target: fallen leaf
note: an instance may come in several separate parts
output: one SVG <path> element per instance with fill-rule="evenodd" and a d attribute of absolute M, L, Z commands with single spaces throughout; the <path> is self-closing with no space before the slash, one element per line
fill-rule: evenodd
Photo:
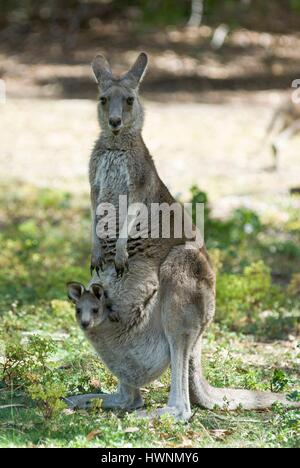
<path fill-rule="evenodd" d="M 66 408 L 68 409 L 63 410 L 63 414 L 67 416 L 71 415 L 75 413 L 75 410 L 70 408 Z"/>
<path fill-rule="evenodd" d="M 193 439 L 194 440 L 198 438 L 200 438 L 204 435 L 200 432 L 196 432 L 192 430 L 188 430 L 190 431 L 187 431 L 187 435 L 189 439 Z"/>
<path fill-rule="evenodd" d="M 92 431 L 88 434 L 86 438 L 87 438 L 87 441 L 91 441 L 92 440 L 100 435 L 101 435 L 102 432 L 99 430 L 96 430 Z"/>
<path fill-rule="evenodd" d="M 101 388 L 101 384 L 99 380 L 97 379 L 91 379 L 89 383 L 90 383 L 90 385 L 94 388 L 99 389 Z"/>
<path fill-rule="evenodd" d="M 139 431 L 139 428 L 137 427 L 129 427 L 125 429 L 124 432 L 125 433 L 134 433 Z"/>
<path fill-rule="evenodd" d="M 180 447 L 185 448 L 189 448 L 193 446 L 193 444 L 192 440 L 191 440 L 185 436 L 182 436 L 181 438 L 182 440 L 182 444 L 181 442 Z"/>
<path fill-rule="evenodd" d="M 167 442 L 163 444 L 160 444 L 161 447 L 173 448 L 177 448 L 179 447 L 177 443 L 173 442 Z"/>
<path fill-rule="evenodd" d="M 233 430 L 231 429 L 214 429 L 216 430 L 211 430 L 210 432 L 213 437 L 219 440 L 224 440 L 225 438 L 233 433 Z"/>
<path fill-rule="evenodd" d="M 152 383 L 152 387 L 155 388 L 164 388 L 164 384 L 159 381 L 155 381 Z"/>

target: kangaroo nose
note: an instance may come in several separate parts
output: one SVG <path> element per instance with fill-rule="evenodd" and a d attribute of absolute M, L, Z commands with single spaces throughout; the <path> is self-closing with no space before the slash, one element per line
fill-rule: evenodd
<path fill-rule="evenodd" d="M 83 321 L 81 324 L 81 325 L 83 329 L 87 329 L 89 327 L 90 323 L 89 321 Z"/>
<path fill-rule="evenodd" d="M 121 118 L 117 117 L 112 117 L 109 119 L 109 123 L 111 127 L 116 128 L 120 127 L 120 126 L 122 122 Z"/>

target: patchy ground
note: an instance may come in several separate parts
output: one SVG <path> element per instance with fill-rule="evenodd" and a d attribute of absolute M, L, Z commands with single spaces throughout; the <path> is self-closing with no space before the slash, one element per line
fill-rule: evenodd
<path fill-rule="evenodd" d="M 282 157 L 280 172 L 276 173 L 267 170 L 273 160 L 268 146 L 261 154 L 257 151 L 274 108 L 277 97 L 275 93 L 263 93 L 264 103 L 245 102 L 216 104 L 186 103 L 158 103 L 145 101 L 146 119 L 144 138 L 152 153 L 161 176 L 174 194 L 186 195 L 191 185 L 196 184 L 209 193 L 212 199 L 222 204 L 222 197 L 239 197 L 249 202 L 256 199 L 268 203 L 273 198 L 287 195 L 290 188 L 300 186 L 300 160 L 298 156 L 299 137 L 292 140 Z M 66 188 L 73 192 L 88 192 L 87 167 L 90 151 L 98 133 L 98 126 L 96 118 L 96 102 L 88 100 L 68 100 L 22 99 L 8 98 L 6 104 L 1 106 L 1 139 L 0 176 L 3 181 L 15 179 L 41 186 Z"/>
<path fill-rule="evenodd" d="M 214 28 L 204 25 L 197 29 L 173 28 L 155 29 L 145 26 L 142 30 L 124 23 L 105 23 L 95 19 L 85 31 L 76 30 L 67 35 L 62 28 L 44 29 L 33 23 L 30 31 L 16 33 L 12 26 L 1 31 L 0 60 L 0 77 L 5 81 L 7 92 L 7 103 L 1 106 L 1 132 L 0 173 L 2 178 L 16 178 L 40 185 L 67 187 L 72 191 L 87 191 L 86 170 L 89 153 L 98 131 L 95 106 L 97 92 L 89 64 L 96 53 L 102 51 L 109 57 L 117 73 L 124 72 L 140 50 L 146 49 L 150 56 L 150 67 L 142 88 L 147 113 L 145 139 L 156 161 L 160 174 L 174 193 L 186 195 L 191 184 L 196 183 L 216 201 L 220 211 L 224 210 L 222 200 L 224 196 L 232 197 L 225 202 L 234 203 L 236 195 L 251 204 L 255 198 L 267 203 L 275 197 L 285 195 L 290 188 L 300 186 L 298 148 L 300 138 L 295 138 L 287 147 L 282 158 L 280 173 L 267 172 L 273 161 L 268 145 L 260 152 L 260 144 L 275 108 L 290 91 L 293 80 L 300 77 L 299 60 L 300 34 L 290 31 L 283 33 L 259 32 L 262 17 L 254 20 L 258 30 L 238 29 L 231 31 L 220 49 L 213 49 Z M 283 18 L 277 11 L 272 30 L 277 31 Z M 295 18 L 290 17 L 287 24 L 293 25 Z"/>
<path fill-rule="evenodd" d="M 19 184 L 13 187 L 7 184 L 1 185 L 0 204 L 0 412 L 0 446 L 8 447 L 161 447 L 300 447 L 299 411 L 287 411 L 279 406 L 262 413 L 239 411 L 229 415 L 226 411 L 203 411 L 194 407 L 195 414 L 188 424 L 180 424 L 167 418 L 162 421 L 142 421 L 131 414 L 104 412 L 98 405 L 90 411 L 69 412 L 65 408 L 60 398 L 73 394 L 98 391 L 114 391 L 117 382 L 96 357 L 76 325 L 73 308 L 66 299 L 65 283 L 73 279 L 87 283 L 90 245 L 89 236 L 89 202 L 87 194 L 72 194 L 55 188 L 40 188 Z M 300 328 L 299 291 L 299 228 L 298 209 L 286 207 L 287 219 L 264 222 L 253 212 L 245 209 L 234 211 L 234 217 L 220 221 L 209 217 L 207 239 L 210 252 L 218 271 L 217 304 L 216 324 L 206 334 L 204 346 L 204 360 L 207 377 L 213 385 L 286 392 L 294 400 L 299 398 L 299 370 L 300 366 L 299 339 Z M 147 408 L 160 407 L 166 402 L 171 377 L 167 374 L 143 390 Z M 280 269 L 282 284 L 273 284 L 269 264 L 273 274 Z M 199 196 L 194 188 L 193 197 Z"/>
<path fill-rule="evenodd" d="M 108 52 L 123 71 L 141 47 L 151 53 L 150 73 L 143 86 L 146 112 L 144 138 L 152 153 L 161 176 L 175 195 L 185 200 L 198 200 L 201 191 L 208 193 L 212 210 L 207 219 L 207 243 L 219 273 L 217 322 L 205 339 L 205 365 L 209 380 L 216 385 L 284 391 L 298 398 L 300 361 L 299 346 L 300 321 L 299 296 L 300 251 L 299 198 L 290 196 L 289 190 L 300 185 L 299 137 L 292 140 L 285 150 L 278 173 L 267 170 L 272 161 L 268 145 L 260 154 L 258 149 L 271 115 L 298 72 L 299 38 L 297 34 L 276 35 L 239 30 L 230 37 L 220 53 L 209 46 L 213 31 L 203 26 L 199 32 L 174 30 L 132 35 L 125 40 L 112 26 L 96 28 L 79 41 L 80 47 L 61 44 L 56 40 L 42 41 L 38 56 L 33 41 L 43 38 L 34 30 L 13 53 L 2 44 L 0 73 L 7 85 L 7 102 L 0 105 L 0 317 L 0 446 L 56 446 L 279 447 L 300 447 L 299 411 L 287 412 L 278 407 L 264 413 L 197 411 L 188 426 L 170 421 L 141 422 L 130 415 L 103 412 L 97 407 L 90 413 L 67 413 L 60 405 L 60 397 L 70 393 L 100 389 L 111 391 L 116 382 L 98 361 L 77 329 L 72 311 L 65 297 L 65 283 L 69 280 L 87 281 L 88 273 L 90 225 L 87 174 L 88 157 L 98 132 L 96 117 L 96 91 L 87 65 L 94 53 L 110 44 Z M 169 383 L 169 374 L 143 391 L 148 407 L 161 406 L 166 400 Z M 192 184 L 199 188 L 190 193 Z"/>

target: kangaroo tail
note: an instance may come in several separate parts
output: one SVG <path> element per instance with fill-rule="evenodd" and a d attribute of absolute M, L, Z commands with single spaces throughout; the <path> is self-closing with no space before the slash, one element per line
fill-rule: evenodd
<path fill-rule="evenodd" d="M 216 405 L 227 410 L 235 410 L 241 407 L 246 410 L 258 410 L 270 408 L 274 403 L 278 402 L 294 408 L 300 408 L 300 403 L 293 402 L 288 400 L 285 395 L 268 392 L 255 391 L 224 388 L 216 388 L 211 386 L 205 379 L 200 372 L 194 372 L 190 380 L 190 393 L 191 403 L 199 405 L 207 409 L 213 409 Z"/>

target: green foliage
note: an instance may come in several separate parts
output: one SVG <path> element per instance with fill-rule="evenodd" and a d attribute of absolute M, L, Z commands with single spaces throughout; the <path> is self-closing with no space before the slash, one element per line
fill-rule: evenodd
<path fill-rule="evenodd" d="M 193 214 L 195 222 L 195 203 L 205 203 L 205 239 L 217 273 L 217 302 L 216 319 L 220 321 L 233 329 L 271 338 L 279 338 L 287 335 L 293 330 L 297 333 L 300 328 L 300 318 L 298 301 L 299 293 L 299 272 L 294 273 L 287 289 L 272 282 L 272 269 L 280 265 L 281 275 L 288 277 L 298 265 L 295 261 L 300 255 L 299 245 L 300 239 L 297 221 L 297 216 L 292 210 L 289 219 L 284 225 L 266 225 L 254 211 L 243 208 L 235 209 L 227 219 L 216 219 L 212 217 L 207 194 L 201 191 L 197 186 L 192 186 L 191 191 L 191 198 L 193 205 Z"/>
<path fill-rule="evenodd" d="M 126 15 L 131 7 L 136 9 L 140 12 L 144 22 L 162 24 L 173 24 L 183 20 L 187 17 L 190 5 L 190 0 L 186 0 L 179 2 L 172 0 L 155 0 L 151 1 L 145 0 L 129 0 L 125 2 L 120 0 L 96 0 L 92 1 L 80 0 L 64 0 L 63 6 L 60 6 L 58 2 L 54 0 L 24 0 L 22 3 L 15 0 L 2 0 L 0 3 L 1 11 L 16 21 L 21 22 L 38 19 L 42 21 L 56 20 L 61 21 L 67 21 L 70 14 L 77 16 L 79 21 L 85 18 L 100 17 L 108 12 L 110 12 L 116 15 L 120 13 Z M 81 16 L 83 8 L 86 15 Z"/>
<path fill-rule="evenodd" d="M 5 359 L 2 365 L 2 380 L 8 385 L 13 385 L 25 390 L 28 395 L 36 402 L 41 410 L 43 415 L 46 419 L 61 411 L 65 407 L 61 400 L 66 392 L 66 388 L 60 375 L 55 370 L 55 365 L 51 360 L 51 355 L 55 352 L 56 347 L 53 341 L 48 339 L 44 339 L 38 336 L 31 336 L 26 346 L 19 343 L 9 343 L 6 347 Z"/>
<path fill-rule="evenodd" d="M 189 1 L 174 2 L 174 0 L 158 0 L 149 2 L 145 0 L 138 0 L 134 2 L 131 2 L 141 9 L 143 22 L 148 23 L 160 25 L 163 24 L 169 24 L 167 25 L 177 24 L 184 21 L 188 17 L 189 11 Z"/>
<path fill-rule="evenodd" d="M 299 426 L 298 412 L 285 412 L 277 406 L 271 414 L 237 413 L 233 415 L 207 411 L 196 411 L 192 421 L 186 426 L 168 418 L 158 421 L 142 421 L 131 415 L 115 411 L 107 414 L 98 404 L 90 413 L 65 410 L 64 397 L 74 394 L 116 390 L 116 380 L 95 355 L 76 324 L 73 305 L 66 299 L 65 282 L 75 279 L 86 282 L 88 278 L 90 216 L 88 198 L 79 200 L 63 192 L 20 186 L 14 193 L 4 186 L 0 193 L 0 358 L 0 446 L 113 447 L 157 447 L 297 446 Z M 205 211 L 207 240 L 218 274 L 217 323 L 211 327 L 204 341 L 205 371 L 210 382 L 217 386 L 231 386 L 251 389 L 285 391 L 293 401 L 298 399 L 297 365 L 300 349 L 291 348 L 285 358 L 290 368 L 281 374 L 281 362 L 276 355 L 264 355 L 266 367 L 250 365 L 247 359 L 256 363 L 258 343 L 249 332 L 263 338 L 282 338 L 291 333 L 296 336 L 299 329 L 298 272 L 284 285 L 274 285 L 271 272 L 272 264 L 285 264 L 291 270 L 290 249 L 273 252 L 271 264 L 269 245 L 274 245 L 275 227 L 266 224 L 250 210 L 237 210 L 226 220 L 213 220 L 208 204 Z M 170 372 L 142 391 L 148 407 L 161 407 L 167 400 Z M 283 226 L 279 226 L 282 245 L 286 242 L 282 232 L 286 232 L 291 245 L 298 242 L 295 213 L 291 213 L 289 221 Z M 193 201 L 207 201 L 207 195 L 194 186 L 192 193 Z M 283 346 L 279 355 L 283 356 L 287 349 Z"/>
<path fill-rule="evenodd" d="M 245 247 L 245 244 L 254 241 L 262 230 L 262 224 L 257 214 L 251 210 L 243 208 L 235 209 L 229 219 L 223 220 L 214 219 L 211 216 L 208 197 L 206 193 L 201 191 L 196 185 L 191 188 L 191 201 L 193 205 L 193 210 L 194 222 L 195 220 L 195 203 L 205 203 L 205 235 L 208 248 L 229 249 L 229 255 L 234 256 L 234 252 Z"/>
<path fill-rule="evenodd" d="M 74 277 L 86 281 L 86 276 L 89 248 L 88 237 L 84 243 L 84 233 L 89 231 L 89 212 L 78 207 L 70 211 L 70 195 L 64 192 L 44 190 L 38 191 L 25 186 L 18 193 L 8 194 L 4 189 L 1 201 L 6 208 L 4 215 L 4 227 L 0 236 L 1 255 L 0 262 L 0 289 L 1 297 L 9 302 L 16 300 L 29 303 L 36 297 L 47 299 L 64 297 L 65 291 L 65 283 Z M 26 198 L 26 205 L 22 202 Z"/>
<path fill-rule="evenodd" d="M 25 24 L 31 21 L 49 22 L 51 24 L 58 22 L 67 24 L 71 18 L 76 18 L 80 25 L 88 26 L 88 19 L 96 17 L 105 19 L 107 15 L 121 18 L 132 17 L 132 11 L 136 12 L 133 16 L 142 25 L 173 25 L 186 23 L 190 15 L 192 0 L 129 0 L 125 2 L 121 0 L 66 0 L 62 3 L 52 0 L 25 0 L 21 2 L 16 0 L 0 0 L 0 10 L 2 14 L 2 20 L 10 21 L 20 24 Z M 204 0 L 204 15 L 205 21 L 212 21 L 225 22 L 233 27 L 238 26 L 242 21 L 241 13 L 254 12 L 259 15 L 269 13 L 274 3 L 276 12 L 280 8 L 290 12 L 300 12 L 300 0 L 290 0 L 284 3 L 280 0 L 273 1 L 271 7 L 263 0 L 252 0 L 248 5 L 238 0 L 228 0 L 221 2 L 217 0 Z"/>
<path fill-rule="evenodd" d="M 300 402 L 300 392 L 296 391 L 293 392 L 288 395 L 288 399 L 292 402 Z"/>
<path fill-rule="evenodd" d="M 279 369 L 275 369 L 274 372 L 271 384 L 271 390 L 274 392 L 283 392 L 283 391 L 286 387 L 289 381 L 289 380 L 285 372 Z"/>
<path fill-rule="evenodd" d="M 296 12 L 300 13 L 300 0 L 289 0 L 290 8 Z"/>
<path fill-rule="evenodd" d="M 217 289 L 217 318 L 228 324 L 235 324 L 235 326 L 241 326 L 246 323 L 249 324 L 257 321 L 259 312 L 269 308 L 277 301 L 281 299 L 280 293 L 277 288 L 271 285 L 271 277 L 269 268 L 261 261 L 260 261 L 245 268 L 242 275 L 236 275 L 224 273 L 218 276 Z"/>
<path fill-rule="evenodd" d="M 272 432 L 268 435 L 268 440 L 272 443 L 276 440 L 284 447 L 299 448 L 300 444 L 300 412 L 295 410 L 293 411 L 288 411 L 281 405 L 276 405 L 273 411 L 274 411 L 275 416 L 272 422 L 272 426 L 276 431 L 276 433 Z"/>
<path fill-rule="evenodd" d="M 299 297 L 300 295 L 300 273 L 297 273 L 292 276 L 288 289 L 288 293 L 292 296 Z"/>

